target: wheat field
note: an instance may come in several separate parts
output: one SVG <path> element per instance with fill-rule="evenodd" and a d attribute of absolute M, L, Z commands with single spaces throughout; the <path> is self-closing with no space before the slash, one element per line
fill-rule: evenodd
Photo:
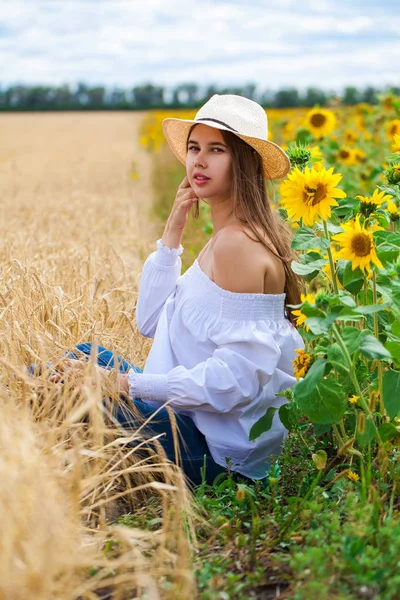
<path fill-rule="evenodd" d="M 139 276 L 145 257 L 155 249 L 156 230 L 148 215 L 153 201 L 151 157 L 137 143 L 142 113 L 68 112 L 0 114 L 0 404 L 2 413 L 0 421 L 0 519 L 2 531 L 0 558 L 0 599 L 151 598 L 194 598 L 194 585 L 188 561 L 189 496 L 179 470 L 167 463 L 161 449 L 144 458 L 127 444 L 142 433 L 121 432 L 103 410 L 104 389 L 95 360 L 90 360 L 80 379 L 62 386 L 49 382 L 45 365 L 59 361 L 63 353 L 83 341 L 96 341 L 143 368 L 151 342 L 138 334 L 135 318 Z M 163 521 L 157 532 L 125 528 L 114 521 L 123 510 L 134 512 L 136 503 L 148 490 L 161 496 Z M 42 366 L 42 376 L 30 377 L 27 369 L 32 363 Z"/>

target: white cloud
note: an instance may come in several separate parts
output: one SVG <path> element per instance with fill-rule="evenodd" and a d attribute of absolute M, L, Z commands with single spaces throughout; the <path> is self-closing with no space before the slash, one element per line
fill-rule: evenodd
<path fill-rule="evenodd" d="M 63 2 L 56 0 L 9 0 L 2 4 L 0 15 L 0 68 L 2 85 L 19 82 L 53 84 L 84 82 L 91 84 L 132 86 L 147 82 L 171 87 L 182 82 L 197 82 L 201 87 L 211 83 L 225 85 L 255 82 L 261 89 L 276 89 L 283 86 L 304 87 L 308 85 L 339 89 L 345 85 L 384 84 L 399 84 L 395 65 L 399 50 L 397 34 L 400 28 L 400 9 L 388 0 L 304 0 L 300 3 L 296 0 L 204 0 L 201 4 L 192 0 L 69 0 Z"/>

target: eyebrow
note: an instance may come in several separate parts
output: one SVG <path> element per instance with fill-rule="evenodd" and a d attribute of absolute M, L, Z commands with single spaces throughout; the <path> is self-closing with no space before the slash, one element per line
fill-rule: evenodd
<path fill-rule="evenodd" d="M 227 147 L 224 143 L 220 142 L 211 142 L 207 145 L 211 146 L 214 145 L 219 145 L 224 147 L 227 148 Z M 191 143 L 198 144 L 200 143 L 192 139 L 190 139 L 188 143 L 188 144 Z"/>

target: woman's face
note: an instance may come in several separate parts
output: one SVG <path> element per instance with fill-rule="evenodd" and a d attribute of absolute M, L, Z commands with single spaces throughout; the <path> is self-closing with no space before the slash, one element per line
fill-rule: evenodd
<path fill-rule="evenodd" d="M 202 198 L 209 199 L 226 199 L 230 197 L 232 181 L 232 164 L 230 151 L 224 141 L 221 131 L 203 124 L 200 124 L 195 126 L 190 135 L 188 143 L 188 149 L 186 159 L 186 169 L 189 182 L 194 191 Z M 205 183 L 202 183 L 194 177 L 197 172 L 209 178 Z"/>

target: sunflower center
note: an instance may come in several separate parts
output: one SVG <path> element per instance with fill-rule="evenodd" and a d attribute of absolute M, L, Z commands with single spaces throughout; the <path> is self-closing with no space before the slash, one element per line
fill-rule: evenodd
<path fill-rule="evenodd" d="M 319 113 L 315 113 L 317 114 L 312 115 L 310 121 L 313 126 L 318 128 L 323 126 L 326 120 L 326 118 L 323 114 Z"/>
<path fill-rule="evenodd" d="M 396 124 L 393 124 L 390 129 L 390 135 L 393 136 L 398 133 L 398 128 Z"/>
<path fill-rule="evenodd" d="M 353 236 L 351 243 L 351 247 L 356 256 L 361 257 L 367 256 L 371 252 L 372 246 L 371 240 L 370 240 L 369 236 L 363 233 L 358 233 Z"/>
<path fill-rule="evenodd" d="M 344 159 L 348 158 L 350 153 L 348 152 L 350 151 L 345 150 L 341 150 L 339 154 L 342 159 Z"/>
<path fill-rule="evenodd" d="M 310 188 L 309 186 L 305 186 L 305 190 L 303 194 L 303 200 L 305 204 L 309 206 L 309 205 L 313 206 L 318 204 L 326 198 L 327 190 L 326 184 L 319 183 L 316 188 Z"/>

